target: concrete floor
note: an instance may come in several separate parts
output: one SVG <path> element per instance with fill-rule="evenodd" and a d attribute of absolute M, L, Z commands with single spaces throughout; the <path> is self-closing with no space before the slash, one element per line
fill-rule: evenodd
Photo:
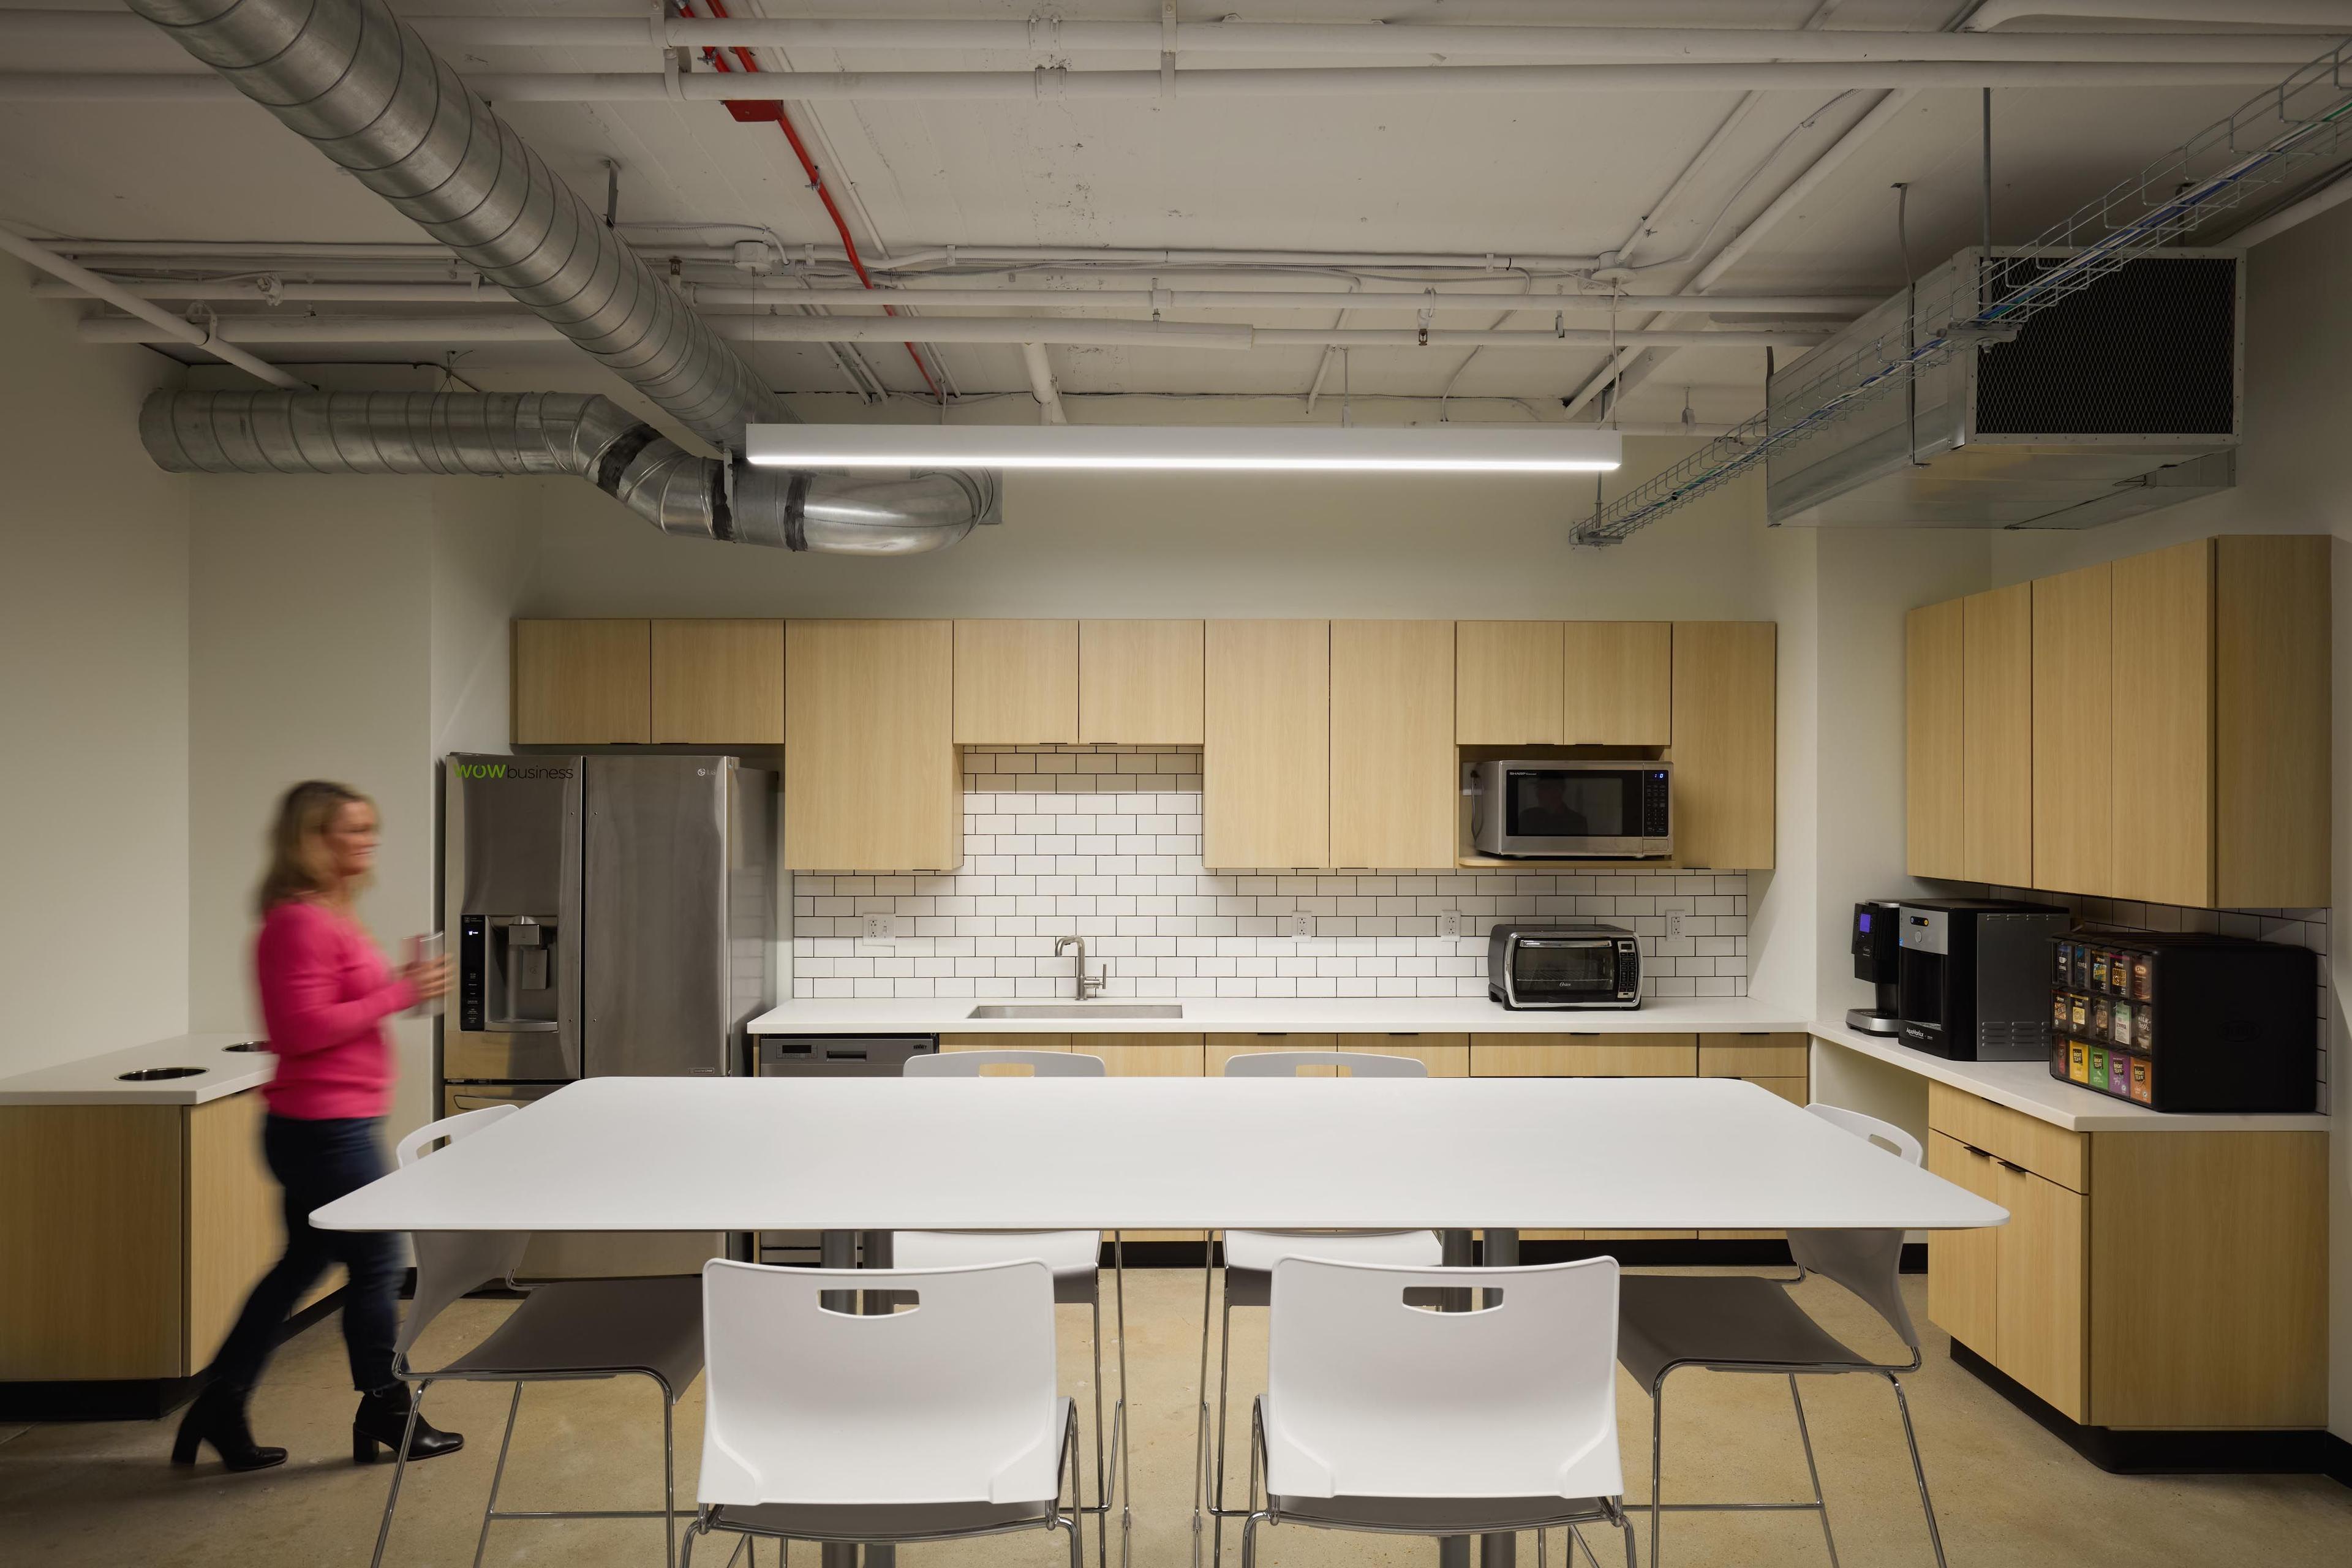
<path fill-rule="evenodd" d="M 209 1455 L 191 1472 L 168 1466 L 170 1422 L 0 1428 L 0 1563 L 140 1564 L 143 1568 L 297 1568 L 366 1562 L 391 1469 L 349 1462 L 350 1390 L 331 1320 L 285 1347 L 254 1405 L 257 1436 L 293 1449 L 287 1467 L 249 1476 L 226 1475 Z M 2352 1491 L 2318 1477 L 2116 1478 L 2096 1470 L 1948 1360 L 1945 1341 L 1931 1329 L 1926 1367 L 1906 1384 L 1953 1564 L 2342 1564 L 2352 1540 Z M 1161 1268 L 1130 1274 L 1129 1365 L 1136 1405 L 1133 1563 L 1182 1568 L 1190 1562 L 1191 1470 L 1201 1296 L 1198 1273 Z M 512 1509 L 659 1505 L 659 1395 L 643 1380 L 537 1386 L 526 1394 L 501 1501 Z M 1931 1563 L 1893 1401 L 1882 1380 L 1809 1379 L 1805 1400 L 1841 1552 L 1848 1564 Z M 1668 1384 L 1667 1499 L 1796 1499 L 1808 1489 L 1784 1382 L 1685 1372 Z M 509 1394 L 507 1386 L 441 1384 L 426 1407 L 436 1421 L 469 1436 L 464 1453 L 412 1469 L 386 1562 L 403 1566 L 469 1560 Z M 1823 1563 L 1820 1530 L 1811 1515 L 1670 1516 L 1664 1555 L 1685 1564 Z M 659 1561 L 659 1526 L 652 1521 L 516 1522 L 494 1528 L 486 1563 L 590 1568 Z M 1433 1563 L 1426 1541 L 1318 1532 L 1294 1527 L 1261 1535 L 1265 1568 Z M 1067 1561 L 1064 1538 L 1026 1535 L 902 1550 L 906 1568 L 1057 1568 Z M 1860 1349 L 1891 1349 L 1884 1326 L 1835 1286 L 1815 1279 L 1799 1289 L 1808 1310 Z M 1630 1497 L 1646 1497 L 1649 1403 L 1621 1378 L 1620 1406 Z M 427 1337 L 423 1355 L 463 1348 L 509 1309 L 480 1300 L 459 1304 Z M 1262 1384 L 1264 1313 L 1236 1314 L 1235 1410 Z M 1084 1309 L 1061 1308 L 1066 1384 L 1087 1408 L 1087 1343 Z M 700 1383 L 677 1409 L 680 1502 L 690 1504 L 700 1440 Z M 1623 1561 L 1605 1531 L 1589 1536 L 1604 1565 Z M 1912 1279 L 1912 1312 L 1924 1322 L 1924 1280 Z M 711 1568 L 725 1561 L 724 1540 L 697 1553 Z M 1567 1562 L 1558 1532 L 1547 1542 L 1552 1565 Z M 1522 1540 L 1520 1564 L 1535 1568 L 1533 1542 Z"/>

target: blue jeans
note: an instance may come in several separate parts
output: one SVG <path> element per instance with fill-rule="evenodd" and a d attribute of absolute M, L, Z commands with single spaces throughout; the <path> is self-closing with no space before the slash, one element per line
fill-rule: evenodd
<path fill-rule="evenodd" d="M 398 1317 L 399 1250 L 394 1234 L 320 1230 L 308 1223 L 310 1212 L 381 1177 L 387 1170 L 377 1119 L 301 1120 L 271 1114 L 264 1123 L 263 1148 L 268 1165 L 282 1187 L 286 1242 L 285 1253 L 254 1288 L 210 1367 L 214 1382 L 245 1394 L 257 1383 L 284 1324 L 298 1303 L 334 1262 L 343 1264 L 349 1275 L 341 1311 L 353 1387 L 371 1393 L 396 1384 L 392 1360 Z"/>

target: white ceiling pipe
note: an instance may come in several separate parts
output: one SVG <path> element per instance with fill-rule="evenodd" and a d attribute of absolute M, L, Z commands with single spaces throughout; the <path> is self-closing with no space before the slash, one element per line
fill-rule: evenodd
<path fill-rule="evenodd" d="M 819 305 L 831 310 L 882 310 L 894 305 L 941 308 L 1063 308 L 1090 310 L 1328 310 L 1336 307 L 1486 313 L 1498 308 L 1586 317 L 1653 310 L 1674 296 L 1612 296 L 1598 294 L 1389 291 L 1129 289 L 1058 289 L 919 287 L 877 289 L 688 282 L 683 290 L 698 304 L 715 306 Z M 272 293 L 292 302 L 508 304 L 503 289 L 465 282 L 331 282 L 279 280 Z M 1884 300 L 1885 292 L 1867 295 L 1717 296 L 1675 306 L 1693 313 L 1852 317 Z M 122 290 L 146 299 L 255 301 L 267 296 L 258 279 L 113 279 Z M 56 298 L 84 297 L 75 286 L 53 282 L 36 285 L 36 295 Z"/>
<path fill-rule="evenodd" d="M 1068 421 L 1044 343 L 1031 342 L 1021 344 L 1024 367 L 1031 384 L 1032 394 L 1039 405 L 1041 425 L 1066 425 Z"/>
<path fill-rule="evenodd" d="M 1416 329 L 1287 329 L 1259 327 L 1252 329 L 1254 346 L 1421 347 L 1568 348 L 1587 350 L 1627 341 L 1629 334 L 1593 330 L 1483 330 L 1431 328 L 1424 333 Z M 1827 340 L 1828 331 L 1646 331 L 1638 334 L 1643 347 L 1767 348 L 1792 350 L 1812 347 Z"/>
<path fill-rule="evenodd" d="M 174 341 L 192 345 L 271 384 L 290 391 L 313 391 L 308 383 L 221 342 L 215 334 L 193 323 L 176 319 L 145 301 L 116 289 L 112 284 L 30 239 L 0 226 L 0 249 L 128 312 L 153 336 L 145 341 Z"/>
<path fill-rule="evenodd" d="M 1624 94 L 1790 89 L 2191 87 L 2274 83 L 2277 62 L 2122 63 L 1895 62 L 1885 63 L 1682 64 L 1214 69 L 1181 71 L 1073 71 L 1058 67 L 1028 71 L 771 72 L 761 75 L 759 98 L 797 101 L 973 100 L 1046 102 L 1079 100 L 1209 100 L 1378 95 Z M 714 101 L 749 98 L 742 75 L 723 73 L 511 72 L 467 74 L 466 84 L 490 102 Z M 0 76 L 0 101 L 225 101 L 244 96 L 219 76 L 160 73 L 23 73 Z"/>
<path fill-rule="evenodd" d="M 1225 22 L 1177 24 L 1175 47 L 1180 66 L 1186 55 L 1303 53 L 1432 62 L 1468 56 L 1571 61 L 1801 62 L 1944 61 L 2294 61 L 2308 58 L 2327 45 L 2289 35 L 2043 33 L 2003 37 L 1886 30 L 1798 31 L 1776 28 L 1619 27 L 1543 25 L 1410 25 Z M 800 49 L 958 52 L 992 50 L 1058 57 L 1079 52 L 1160 54 L 1167 41 L 1159 22 L 868 18 L 696 18 L 413 16 L 405 17 L 430 39 L 448 45 L 565 49 L 742 47 Z M 2162 0 L 2135 0 L 2111 8 L 2073 0 L 1993 0 L 2009 16 L 2050 14 L 2183 19 L 2224 24 L 2272 20 L 2326 29 L 2343 19 L 2345 5 L 2201 2 L 2167 6 Z M 0 12 L 0 43 L 115 48 L 157 40 L 153 28 L 136 16 L 106 13 Z"/>
<path fill-rule="evenodd" d="M 2254 26 L 2300 26 L 2328 31 L 2352 31 L 2352 5 L 2340 0 L 1984 0 L 1962 25 L 1966 32 L 1983 32 L 2026 16 L 2053 16 L 2134 21 L 2166 21 Z"/>

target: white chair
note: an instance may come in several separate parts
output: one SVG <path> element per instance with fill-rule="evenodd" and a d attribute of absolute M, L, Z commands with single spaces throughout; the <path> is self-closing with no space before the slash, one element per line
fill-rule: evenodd
<path fill-rule="evenodd" d="M 1118 1344 L 1118 1394 L 1112 1406 L 1107 1453 L 1102 1397 L 1103 1373 L 1100 1277 L 1101 1233 L 1089 1230 L 1047 1232 L 898 1232 L 890 1259 L 898 1268 L 927 1269 L 971 1267 L 1030 1258 L 1045 1260 L 1054 1275 L 1055 1303 L 1087 1305 L 1092 1320 L 1097 1501 L 1078 1510 L 1097 1516 L 1099 1549 L 1107 1561 L 1110 1480 L 1117 1474 L 1129 1501 L 1122 1516 L 1122 1559 L 1131 1534 L 1131 1483 L 1127 1458 L 1127 1378 L 1125 1352 L 1123 1242 L 1113 1233 L 1114 1320 Z M 1103 1058 L 1083 1053 L 1023 1049 L 987 1049 L 920 1054 L 906 1060 L 901 1075 L 909 1078 L 1003 1076 L 1102 1078 L 1108 1073 Z"/>
<path fill-rule="evenodd" d="M 1081 1521 L 1076 1510 L 1077 1432 L 1073 1403 L 1056 1394 L 1052 1272 L 1037 1259 L 946 1270 L 781 1268 L 713 1259 L 703 1269 L 704 1335 L 709 1353 L 698 1515 L 688 1528 L 683 1568 L 689 1568 L 695 1537 L 720 1531 L 784 1542 L 906 1542 L 1066 1528 L 1073 1568 L 1082 1562 Z M 901 1310 L 868 1316 L 825 1306 L 826 1292 L 887 1291 Z M 1066 1479 L 1074 1506 L 1060 1506 Z"/>
<path fill-rule="evenodd" d="M 408 1445 L 428 1389 L 440 1381 L 512 1382 L 514 1390 L 476 1549 L 478 1568 L 494 1519 L 661 1518 L 666 1529 L 665 1566 L 677 1561 L 673 1409 L 703 1365 L 699 1281 L 695 1276 L 571 1280 L 537 1285 L 484 1341 L 444 1365 L 420 1371 L 409 1360 L 417 1339 L 447 1307 L 492 1280 L 509 1284 L 530 1238 L 529 1232 L 412 1232 L 416 1266 L 415 1296 L 395 1342 L 394 1371 L 416 1386 L 371 1563 L 381 1567 L 404 1474 Z M 647 1376 L 663 1392 L 664 1502 L 661 1510 L 513 1510 L 502 1513 L 495 1508 L 525 1383 L 611 1378 L 624 1375 Z M 435 1121 L 400 1140 L 395 1154 L 401 1166 L 415 1163 L 430 1145 L 473 1136 L 521 1109 L 498 1104 Z"/>
<path fill-rule="evenodd" d="M 1624 1508 L 1614 1394 L 1619 1268 L 1606 1257 L 1555 1265 L 1488 1268 L 1391 1268 L 1286 1258 L 1275 1268 L 1271 1296 L 1268 1390 L 1256 1403 L 1243 1568 L 1255 1568 L 1255 1532 L 1261 1524 L 1444 1537 L 1535 1530 L 1600 1523 L 1619 1529 L 1631 1568 L 1635 1546 Z M 1474 1310 L 1429 1310 L 1430 1303 L 1475 1300 L 1486 1304 Z"/>
<path fill-rule="evenodd" d="M 1787 1238 L 1799 1272 L 1790 1281 L 1760 1277 L 1628 1276 L 1622 1289 L 1619 1360 L 1653 1399 L 1650 1565 L 1657 1568 L 1664 1511 L 1814 1511 L 1819 1517 L 1832 1565 L 1837 1556 L 1796 1375 L 1864 1373 L 1885 1377 L 1895 1395 L 1934 1555 L 1940 1568 L 1946 1559 L 1907 1404 L 1898 1376 L 1921 1365 L 1920 1341 L 1901 1295 L 1899 1278 L 1903 1234 L 1900 1230 L 1792 1230 Z M 1786 1375 L 1814 1495 L 1811 1502 L 1664 1503 L 1661 1497 L 1663 1387 L 1669 1373 L 1685 1367 Z M 1840 1283 L 1875 1311 L 1912 1352 L 1907 1363 L 1880 1363 L 1851 1349 L 1816 1324 L 1785 1289 L 1811 1272 Z M 1921 1142 L 1902 1128 L 1843 1108 L 1812 1103 L 1807 1111 L 1916 1166 L 1922 1161 Z"/>
<path fill-rule="evenodd" d="M 1202 1397 L 1196 1432 L 1196 1470 L 1214 1476 L 1206 1512 L 1214 1524 L 1213 1562 L 1222 1563 L 1223 1521 L 1247 1512 L 1224 1507 L 1232 1310 L 1236 1306 L 1266 1306 L 1272 1272 L 1286 1258 L 1307 1257 L 1369 1264 L 1434 1267 L 1442 1258 L 1442 1240 L 1430 1230 L 1323 1232 L 1241 1230 L 1223 1233 L 1223 1285 L 1213 1462 L 1208 1461 L 1208 1404 L 1206 1396 L 1209 1342 L 1208 1293 L 1213 1274 L 1204 1276 L 1204 1309 L 1201 1366 Z M 1335 1077 L 1427 1078 L 1429 1068 L 1418 1058 L 1366 1052 L 1286 1050 L 1243 1053 L 1227 1060 L 1225 1077 L 1297 1077 L 1328 1068 Z M 1203 1510 L 1196 1481 L 1195 1527 Z"/>

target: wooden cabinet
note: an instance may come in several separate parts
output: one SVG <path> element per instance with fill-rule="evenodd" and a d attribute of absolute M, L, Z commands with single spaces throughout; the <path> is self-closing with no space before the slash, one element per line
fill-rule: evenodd
<path fill-rule="evenodd" d="M 513 626 L 510 730 L 513 743 L 524 745 L 575 745 L 647 742 L 651 739 L 650 679 L 650 623 L 644 619 L 574 619 L 567 620 L 517 620 Z"/>
<path fill-rule="evenodd" d="M 1198 745 L 1203 740 L 1204 623 L 1195 620 L 1087 620 L 1079 624 L 1079 742 L 1089 743 Z"/>
<path fill-rule="evenodd" d="M 2334 539 L 2319 536 L 2225 536 L 2215 541 L 2214 755 L 2215 903 L 2232 908 L 2317 908 L 2330 903 L 2331 832 L 2331 605 Z"/>
<path fill-rule="evenodd" d="M 1772 623 L 1679 622 L 1673 631 L 1673 746 L 1676 865 L 1703 868 L 1769 868 L 1774 865 L 1776 653 L 1776 627 Z"/>
<path fill-rule="evenodd" d="M 1663 622 L 1579 622 L 1564 623 L 1564 705 L 1561 733 L 1564 743 L 1663 747 L 1672 743 L 1672 623 Z"/>
<path fill-rule="evenodd" d="M 789 621 L 786 630 L 786 741 L 783 796 L 785 866 L 792 870 L 908 870 L 953 868 L 961 860 L 961 778 L 952 732 L 952 631 L 947 620 L 839 620 Z"/>
<path fill-rule="evenodd" d="M 957 620 L 953 630 L 954 739 L 955 742 L 1022 745 L 1074 743 L 1079 739 L 1079 625 L 1068 620 Z"/>
<path fill-rule="evenodd" d="M 1454 626 L 1444 621 L 1336 621 L 1330 624 L 1328 749 L 1330 778 L 1328 865 L 1345 868 L 1419 868 L 1450 866 L 1457 856 L 1457 768 L 1454 743 Z"/>
<path fill-rule="evenodd" d="M 2034 696 L 2032 728 L 2032 805 L 2033 887 L 2051 891 L 2105 894 L 2113 884 L 2114 721 L 2111 617 L 2113 570 L 2103 563 L 2032 583 Z"/>
<path fill-rule="evenodd" d="M 2211 680 L 2213 634 L 2212 542 L 2198 541 L 2117 561 L 2112 566 L 2112 873 L 2108 891 L 2121 898 L 2179 905 L 2212 904 L 2213 714 Z"/>
<path fill-rule="evenodd" d="M 1211 868 L 1278 868 L 1327 867 L 1329 850 L 1329 624 L 1323 621 L 1211 621 L 1206 626 L 1203 763 L 1203 860 Z"/>
<path fill-rule="evenodd" d="M 654 743 L 775 746 L 784 740 L 784 633 L 782 620 L 714 619 L 658 619 L 650 623 L 650 733 Z"/>
<path fill-rule="evenodd" d="M 2010 1210 L 2010 1224 L 1985 1231 L 1930 1235 L 1928 1316 L 1954 1338 L 2068 1417 L 2088 1426 L 2126 1429 L 2305 1428 L 2325 1423 L 2326 1134 L 2318 1132 L 2068 1131 L 1939 1083 L 1929 1087 L 1929 1170 Z"/>
<path fill-rule="evenodd" d="M 1468 1036 L 1456 1034 L 1329 1034 L 1208 1035 L 1207 1038 L 1207 1070 L 1210 1076 L 1223 1076 L 1234 1057 L 1276 1051 L 1340 1051 L 1414 1058 L 1425 1064 L 1431 1077 L 1464 1077 L 1468 1075 Z M 1334 1068 L 1308 1068 L 1301 1076 L 1339 1076 Z"/>
<path fill-rule="evenodd" d="M 1456 663 L 1455 737 L 1464 745 L 1559 744 L 1564 742 L 1565 692 L 1565 631 L 1560 621 L 1464 621 L 1456 623 Z"/>
<path fill-rule="evenodd" d="M 1961 600 L 1914 608 L 1906 620 L 1906 868 L 1913 877 L 1962 880 L 1965 868 L 1965 827 L 1963 819 L 1965 678 L 1965 613 Z"/>
<path fill-rule="evenodd" d="M 2023 584 L 1969 596 L 1962 601 L 1964 652 L 1961 792 L 1964 880 L 2011 886 L 2027 886 L 2032 875 L 2032 772 L 2033 702 L 2032 589 Z"/>

